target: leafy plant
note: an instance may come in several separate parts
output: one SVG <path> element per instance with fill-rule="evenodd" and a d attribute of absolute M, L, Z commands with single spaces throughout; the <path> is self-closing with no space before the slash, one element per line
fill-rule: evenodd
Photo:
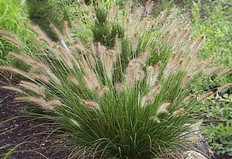
<path fill-rule="evenodd" d="M 170 158 L 174 155 L 181 156 L 183 151 L 189 148 L 189 139 L 184 135 L 189 129 L 188 125 L 194 122 L 192 111 L 195 105 L 203 100 L 214 92 L 208 92 L 196 98 L 190 92 L 196 80 L 201 77 L 203 73 L 208 74 L 215 73 L 214 69 L 209 67 L 210 61 L 202 61 L 197 56 L 205 36 L 192 41 L 190 29 L 182 27 L 187 23 L 176 17 L 175 13 L 167 18 L 164 12 L 156 19 L 149 15 L 152 9 L 151 4 L 147 4 L 145 8 L 139 7 L 131 11 L 131 4 L 127 3 L 124 11 L 113 5 L 107 12 L 107 24 L 118 24 L 122 29 L 124 36 L 120 36 L 121 32 L 117 32 L 112 38 L 109 45 L 96 38 L 92 32 L 96 31 L 92 27 L 88 28 L 87 21 L 92 21 L 92 24 L 99 22 L 101 10 L 97 10 L 90 6 L 81 6 L 89 8 L 90 14 L 77 22 L 81 25 L 76 30 L 93 35 L 84 40 L 74 33 L 74 37 L 69 33 L 67 23 L 64 28 L 64 35 L 53 25 L 49 25 L 60 42 L 51 41 L 38 26 L 29 26 L 40 38 L 31 40 L 37 47 L 40 56 L 27 55 L 24 51 L 20 54 L 10 53 L 11 56 L 28 65 L 30 69 L 26 71 L 7 66 L 0 66 L 1 70 L 22 75 L 25 79 L 21 80 L 19 87 L 5 86 L 1 88 L 19 92 L 22 95 L 14 100 L 25 102 L 39 106 L 42 110 L 32 108 L 32 115 L 42 119 L 46 122 L 54 122 L 57 126 L 54 131 L 60 136 L 57 143 L 58 152 L 63 150 L 71 152 L 68 158 L 94 157 L 107 158 Z M 232 70 L 218 70 L 218 78 Z M 219 88 L 221 90 L 232 85 L 229 84 Z M 106 34 L 102 34 L 99 36 L 111 35 L 111 30 Z"/>
<path fill-rule="evenodd" d="M 24 8 L 24 2 L 20 0 L 1 0 L 0 3 L 0 16 L 1 14 L 0 21 L 0 27 L 1 31 L 2 29 L 13 32 L 14 33 L 18 36 L 21 37 L 22 41 L 24 42 L 28 41 L 28 37 L 31 36 L 32 36 L 32 32 L 30 30 L 26 29 L 23 22 L 25 22 L 27 21 L 27 17 L 26 13 L 23 8 Z M 18 48 L 1 39 L 0 40 L 0 62 L 1 64 L 14 63 L 11 59 L 9 59 L 7 55 L 9 51 L 18 50 L 20 50 Z M 17 65 L 16 62 L 15 65 Z M 29 48 L 29 43 L 28 46 Z"/>
<path fill-rule="evenodd" d="M 204 33 L 208 38 L 203 46 L 203 50 L 201 54 L 200 53 L 201 58 L 205 58 L 211 55 L 215 55 L 215 59 L 213 65 L 224 65 L 224 67 L 232 67 L 231 51 L 232 47 L 231 38 L 231 18 L 229 14 L 231 10 L 227 7 L 232 3 L 229 1 L 213 1 L 215 2 L 197 3 L 193 3 L 192 14 L 193 19 L 192 26 L 195 28 L 200 29 L 195 33 L 200 34 Z M 201 110 L 199 113 L 209 123 L 205 127 L 204 135 L 208 138 L 209 143 L 212 147 L 216 154 L 224 154 L 232 156 L 231 135 L 228 129 L 231 125 L 231 114 L 229 113 L 231 105 L 231 99 L 229 98 L 231 93 L 231 89 L 227 89 L 227 91 L 222 92 L 218 94 L 216 93 L 214 98 L 209 99 L 207 103 L 204 107 L 203 114 Z M 223 84 L 232 80 L 232 74 L 225 77 L 217 79 L 213 76 L 200 81 L 197 90 L 215 90 Z M 224 97 L 226 95 L 229 97 Z"/>

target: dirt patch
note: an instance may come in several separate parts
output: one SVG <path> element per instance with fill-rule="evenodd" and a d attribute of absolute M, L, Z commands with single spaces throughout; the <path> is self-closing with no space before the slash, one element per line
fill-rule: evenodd
<path fill-rule="evenodd" d="M 53 130 L 51 125 L 46 125 L 42 122 L 29 117 L 26 114 L 26 108 L 23 104 L 16 101 L 14 99 L 18 94 L 14 92 L 5 90 L 0 88 L 0 155 L 8 152 L 13 149 L 16 151 L 10 155 L 7 159 L 43 159 L 47 158 L 52 159 L 58 159 L 65 158 L 65 153 L 56 153 L 52 152 L 53 143 L 51 138 L 49 138 L 51 131 Z M 18 81 L 14 79 L 9 80 L 1 78 L 0 81 L 0 86 L 9 85 L 17 85 Z"/>

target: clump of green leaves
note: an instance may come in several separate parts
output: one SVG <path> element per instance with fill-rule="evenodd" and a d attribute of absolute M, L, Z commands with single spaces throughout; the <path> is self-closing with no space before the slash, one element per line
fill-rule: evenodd
<path fill-rule="evenodd" d="M 5 86 L 1 88 L 15 91 L 21 94 L 15 100 L 39 106 L 44 111 L 34 111 L 33 115 L 45 119 L 44 122 L 53 122 L 56 126 L 53 132 L 60 136 L 57 148 L 59 152 L 64 150 L 70 152 L 69 158 L 97 157 L 102 158 L 143 158 L 148 159 L 161 157 L 170 158 L 174 155 L 183 155 L 183 151 L 189 148 L 189 139 L 184 135 L 189 129 L 189 124 L 194 122 L 192 111 L 195 105 L 203 100 L 214 92 L 208 92 L 196 98 L 191 92 L 192 87 L 195 83 L 196 79 L 201 78 L 202 74 L 210 74 L 218 72 L 218 77 L 225 75 L 231 70 L 215 69 L 209 66 L 212 60 L 202 61 L 197 57 L 204 39 L 204 35 L 193 41 L 191 30 L 185 26 L 187 22 L 177 18 L 175 13 L 167 17 L 166 12 L 162 12 L 157 18 L 150 16 L 152 5 L 149 1 L 145 8 L 141 6 L 132 10 L 132 3 L 126 3 L 124 11 L 117 6 L 113 4 L 103 16 L 106 23 L 120 26 L 124 36 L 120 36 L 121 32 L 117 32 L 109 39 L 113 44 L 104 43 L 104 36 L 113 34 L 111 28 L 106 34 L 99 34 L 102 38 L 96 39 L 94 32 L 100 32 L 92 28 L 95 23 L 101 22 L 98 14 L 102 12 L 91 6 L 82 5 L 84 11 L 86 6 L 90 12 L 77 21 L 77 32 L 83 31 L 82 34 L 70 34 L 67 23 L 64 26 L 64 35 L 53 25 L 49 25 L 60 42 L 51 41 L 38 26 L 29 26 L 37 34 L 38 38 L 32 40 L 40 53 L 39 57 L 28 55 L 24 52 L 20 54 L 10 53 L 11 56 L 29 66 L 29 71 L 23 71 L 14 67 L 0 66 L 1 70 L 22 75 L 25 79 L 21 80 L 19 87 Z M 90 36 L 85 40 L 83 32 Z M 110 28 L 113 25 L 105 25 Z"/>

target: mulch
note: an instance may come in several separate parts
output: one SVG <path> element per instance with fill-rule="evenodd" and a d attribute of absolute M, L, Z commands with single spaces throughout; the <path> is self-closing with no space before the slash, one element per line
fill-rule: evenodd
<path fill-rule="evenodd" d="M 44 125 L 42 121 L 36 120 L 30 117 L 25 114 L 26 106 L 14 100 L 14 98 L 18 96 L 18 94 L 14 92 L 2 89 L 0 89 L 0 159 L 2 154 L 6 153 L 13 149 L 15 150 L 7 159 L 65 159 L 68 153 L 62 152 L 54 153 L 53 146 L 54 148 L 53 141 L 56 138 L 48 138 L 49 135 L 52 129 L 52 125 Z M 0 86 L 9 85 L 18 85 L 18 80 L 11 78 L 0 78 Z M 231 159 L 231 157 L 224 155 L 215 155 L 215 159 Z"/>

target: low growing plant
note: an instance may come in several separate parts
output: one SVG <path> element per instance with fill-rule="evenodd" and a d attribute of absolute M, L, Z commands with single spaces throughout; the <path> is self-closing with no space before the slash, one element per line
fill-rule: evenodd
<path fill-rule="evenodd" d="M 203 75 L 218 72 L 218 78 L 232 71 L 228 69 L 224 70 L 220 68 L 216 69 L 209 67 L 212 60 L 202 61 L 197 56 L 204 39 L 204 35 L 193 41 L 190 29 L 184 28 L 185 22 L 173 14 L 167 18 L 164 12 L 156 19 L 149 15 L 152 9 L 152 5 L 149 1 L 145 8 L 141 7 L 131 10 L 131 4 L 127 3 L 124 11 L 113 5 L 107 12 L 107 19 L 109 23 L 113 21 L 121 26 L 124 36 L 117 35 L 113 36 L 112 45 L 106 46 L 96 40 L 93 35 L 86 39 L 71 36 L 66 23 L 63 35 L 51 24 L 51 28 L 60 42 L 51 41 L 39 27 L 31 25 L 29 26 L 40 38 L 31 40 L 37 47 L 40 57 L 30 56 L 24 52 L 20 54 L 10 53 L 11 56 L 26 64 L 30 67 L 28 72 L 9 66 L 0 66 L 1 70 L 22 75 L 24 78 L 17 87 L 5 86 L 1 88 L 18 92 L 22 95 L 14 100 L 30 103 L 32 107 L 31 112 L 33 116 L 40 118 L 45 122 L 54 122 L 57 126 L 55 131 L 60 137 L 56 143 L 58 151 L 66 151 L 70 152 L 69 158 L 97 157 L 102 158 L 141 158 L 148 159 L 161 157 L 168 158 L 175 156 L 181 156 L 186 149 L 191 149 L 186 133 L 194 121 L 192 110 L 194 106 L 212 94 L 214 92 L 208 92 L 196 98 L 191 92 L 192 87 L 197 79 Z M 83 18 L 77 31 L 83 28 L 91 33 L 93 28 L 85 28 Z M 91 14 L 86 20 L 98 18 L 95 14 Z M 218 92 L 232 85 L 228 84 L 219 88 Z M 39 106 L 42 110 L 35 109 L 33 105 Z M 4 35 L 10 35 L 5 31 Z"/>

